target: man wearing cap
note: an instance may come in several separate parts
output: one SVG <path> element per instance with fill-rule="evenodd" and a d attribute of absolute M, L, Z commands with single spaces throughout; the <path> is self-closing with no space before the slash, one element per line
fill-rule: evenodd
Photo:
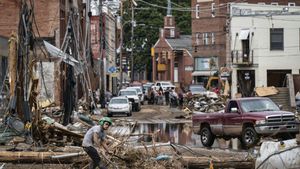
<path fill-rule="evenodd" d="M 112 123 L 112 121 L 111 119 L 107 117 L 103 117 L 99 122 L 99 125 L 94 126 L 88 130 L 84 137 L 82 144 L 84 150 L 89 156 L 92 160 L 89 165 L 89 169 L 94 169 L 98 167 L 101 169 L 106 169 L 106 168 L 100 165 L 100 158 L 99 154 L 97 150 L 101 145 L 109 154 L 108 146 L 107 148 L 106 141 L 106 135 L 105 130 L 107 130 Z"/>

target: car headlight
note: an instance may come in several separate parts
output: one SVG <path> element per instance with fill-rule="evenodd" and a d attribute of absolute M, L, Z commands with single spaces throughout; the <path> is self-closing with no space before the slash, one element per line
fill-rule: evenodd
<path fill-rule="evenodd" d="M 139 102 L 139 99 L 135 99 L 135 102 Z"/>
<path fill-rule="evenodd" d="M 259 124 L 265 124 L 267 122 L 264 120 L 260 120 L 256 121 L 257 126 Z"/>

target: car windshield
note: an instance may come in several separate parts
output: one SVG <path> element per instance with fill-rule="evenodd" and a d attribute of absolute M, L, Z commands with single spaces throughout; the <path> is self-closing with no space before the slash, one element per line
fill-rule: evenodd
<path fill-rule="evenodd" d="M 137 93 L 142 93 L 141 89 L 139 88 L 129 88 L 137 91 Z"/>
<path fill-rule="evenodd" d="M 112 99 L 110 102 L 110 104 L 127 104 L 128 103 L 127 99 Z"/>
<path fill-rule="evenodd" d="M 133 95 L 137 95 L 137 92 L 136 91 L 126 90 L 124 91 L 120 91 L 119 97 L 120 96 L 126 96 Z"/>
<path fill-rule="evenodd" d="M 198 87 L 190 87 L 191 92 L 205 92 L 206 90 L 204 87 L 200 86 Z"/>
<path fill-rule="evenodd" d="M 161 85 L 165 86 L 172 85 L 170 83 L 161 83 Z"/>
<path fill-rule="evenodd" d="M 241 107 L 244 112 L 253 112 L 270 111 L 276 111 L 280 110 L 278 106 L 273 102 L 271 100 L 265 99 L 259 99 L 255 100 L 241 100 Z"/>

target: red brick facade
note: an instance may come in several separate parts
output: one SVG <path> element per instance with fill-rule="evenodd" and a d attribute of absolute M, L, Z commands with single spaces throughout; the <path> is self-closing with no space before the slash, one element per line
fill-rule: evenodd
<path fill-rule="evenodd" d="M 54 37 L 55 31 L 56 30 L 58 30 L 59 22 L 59 1 L 57 0 L 39 0 L 34 2 L 35 7 L 34 12 L 36 21 L 39 32 L 41 37 Z M 19 22 L 19 12 L 21 5 L 21 1 L 11 0 L 1 0 L 0 3 L 0 17 L 1 15 L 0 24 L 0 35 L 7 37 L 9 37 L 12 31 L 17 32 L 17 30 Z M 36 31 L 36 27 L 33 27 L 34 31 Z"/>

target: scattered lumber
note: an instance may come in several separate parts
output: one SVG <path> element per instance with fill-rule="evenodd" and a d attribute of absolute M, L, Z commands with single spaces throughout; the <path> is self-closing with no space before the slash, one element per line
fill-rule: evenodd
<path fill-rule="evenodd" d="M 0 151 L 0 161 L 3 162 L 8 163 L 6 162 L 17 163 L 62 163 L 67 164 L 72 163 L 79 160 L 80 161 L 81 156 L 86 154 L 81 152 L 75 153 L 53 152 L 24 152 L 26 151 L 18 152 L 4 151 Z"/>
<path fill-rule="evenodd" d="M 255 162 L 255 161 L 248 159 L 243 159 L 232 157 L 222 157 L 222 159 L 214 160 L 210 157 L 202 157 L 186 156 L 182 156 L 182 159 L 181 159 L 184 165 L 185 166 L 191 168 L 210 168 L 208 167 L 212 164 L 214 169 L 219 168 L 231 168 L 231 167 L 235 168 L 239 168 L 250 169 L 254 168 Z"/>

